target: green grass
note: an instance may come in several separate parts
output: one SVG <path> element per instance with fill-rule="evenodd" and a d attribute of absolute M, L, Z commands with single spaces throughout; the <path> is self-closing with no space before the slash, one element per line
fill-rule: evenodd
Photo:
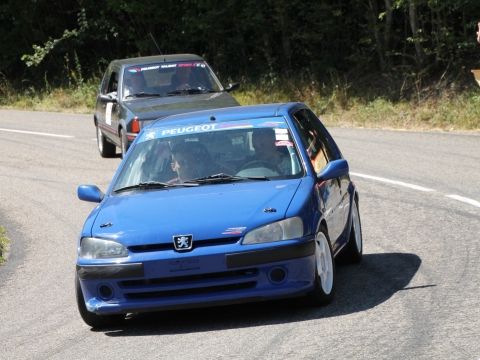
<path fill-rule="evenodd" d="M 242 105 L 294 101 L 303 101 L 317 113 L 328 126 L 384 128 L 423 130 L 480 130 L 480 89 L 476 88 L 460 92 L 445 90 L 440 95 L 430 96 L 420 101 L 392 101 L 387 98 L 370 96 L 374 100 L 367 100 L 363 97 L 352 95 L 353 91 L 347 83 L 334 86 L 327 86 L 313 82 L 300 83 L 276 79 L 272 82 L 263 81 L 258 84 L 246 84 L 232 94 Z M 99 79 L 92 79 L 76 87 L 50 88 L 40 91 L 30 88 L 17 93 L 7 84 L 0 84 L 0 106 L 5 108 L 62 112 L 92 113 L 99 82 Z"/>
<path fill-rule="evenodd" d="M 6 235 L 5 229 L 1 226 L 0 227 L 0 264 L 3 264 L 6 260 L 6 254 L 8 250 L 9 246 L 9 241 Z"/>
<path fill-rule="evenodd" d="M 14 91 L 11 87 L 5 85 L 0 87 L 0 104 L 1 108 L 41 111 L 67 112 L 78 113 L 91 113 L 94 108 L 97 90 L 98 90 L 99 80 L 93 80 L 75 87 L 68 87 L 50 88 L 42 90 L 37 90 L 34 88 L 29 88 L 19 92 Z"/>
<path fill-rule="evenodd" d="M 458 93 L 444 92 L 443 94 L 420 101 L 399 101 L 395 102 L 381 97 L 368 101 L 358 97 L 348 95 L 348 90 L 337 87 L 329 91 L 319 89 L 313 84 L 300 89 L 290 86 L 280 88 L 280 90 L 263 86 L 259 87 L 244 87 L 234 94 L 238 101 L 243 105 L 262 103 L 290 101 L 303 101 L 329 126 L 383 128 L 422 130 L 480 130 L 480 89 L 474 89 Z"/>

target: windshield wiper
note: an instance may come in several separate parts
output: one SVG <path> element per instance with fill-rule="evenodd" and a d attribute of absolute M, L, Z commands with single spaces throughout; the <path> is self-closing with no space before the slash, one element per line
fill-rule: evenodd
<path fill-rule="evenodd" d="M 158 93 L 150 93 L 144 92 L 140 92 L 138 93 L 130 94 L 125 97 L 125 98 L 136 97 L 161 97 L 162 95 Z"/>
<path fill-rule="evenodd" d="M 176 183 L 172 184 L 163 182 L 150 181 L 148 182 L 141 182 L 137 184 L 127 186 L 114 190 L 115 193 L 136 189 L 140 189 L 144 190 L 149 189 L 159 189 L 175 187 L 192 186 L 198 186 L 198 184 L 194 183 Z"/>
<path fill-rule="evenodd" d="M 195 184 L 218 183 L 225 183 L 237 181 L 253 180 L 266 181 L 271 180 L 267 177 L 263 176 L 247 176 L 249 177 L 232 175 L 224 173 L 220 173 L 212 175 L 198 178 L 189 180 L 184 183 L 191 184 Z"/>
<path fill-rule="evenodd" d="M 186 94 L 194 94 L 207 93 L 210 91 L 204 88 L 186 88 L 184 89 L 180 89 L 171 91 L 167 93 L 168 96 L 172 96 Z"/>

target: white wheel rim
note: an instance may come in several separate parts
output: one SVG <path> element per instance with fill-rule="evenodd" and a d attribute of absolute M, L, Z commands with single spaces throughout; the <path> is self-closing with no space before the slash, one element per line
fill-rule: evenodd
<path fill-rule="evenodd" d="M 358 209 L 356 203 L 354 203 L 354 206 L 352 214 L 353 218 L 353 224 L 355 239 L 356 244 L 358 252 L 362 252 L 362 241 L 361 228 L 360 221 L 358 213 Z"/>
<path fill-rule="evenodd" d="M 316 247 L 315 251 L 316 265 L 317 274 L 320 279 L 322 289 L 327 296 L 331 292 L 333 285 L 333 262 L 331 253 L 328 241 L 323 233 L 320 232 L 317 236 L 316 241 Z"/>
<path fill-rule="evenodd" d="M 102 134 L 100 129 L 97 125 L 97 141 L 98 147 L 101 153 L 102 151 L 103 153 L 103 149 Z"/>

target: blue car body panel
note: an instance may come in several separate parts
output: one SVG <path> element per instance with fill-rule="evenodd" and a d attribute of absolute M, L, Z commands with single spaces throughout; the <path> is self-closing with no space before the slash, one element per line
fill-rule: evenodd
<path fill-rule="evenodd" d="M 351 204 L 357 196 L 355 187 L 347 174 L 334 179 L 319 181 L 291 118 L 293 111 L 306 108 L 303 104 L 292 103 L 228 108 L 177 115 L 156 122 L 141 132 L 127 153 L 101 203 L 91 212 L 84 225 L 80 239 L 90 237 L 115 241 L 128 248 L 128 256 L 111 259 L 93 259 L 77 257 L 77 274 L 88 311 L 98 314 L 110 314 L 205 306 L 297 296 L 311 291 L 314 286 L 315 272 L 314 237 L 322 226 L 328 229 L 334 255 L 338 255 L 349 239 L 351 224 Z M 180 127 L 184 125 L 232 122 L 248 119 L 269 119 L 280 117 L 288 124 L 303 167 L 302 174 L 294 178 L 280 178 L 269 181 L 247 181 L 158 189 L 141 189 L 115 193 L 114 185 L 136 144 L 149 139 L 159 129 Z M 262 226 L 298 216 L 303 222 L 303 236 L 294 239 L 244 245 L 242 241 L 247 233 Z M 193 235 L 192 251 L 180 252 L 175 249 L 172 237 L 176 235 Z M 332 145 L 337 157 L 343 159 L 337 147 Z M 105 285 L 111 292 L 101 292 Z M 284 276 L 275 276 L 278 269 Z M 325 134 L 335 144 L 325 128 Z"/>

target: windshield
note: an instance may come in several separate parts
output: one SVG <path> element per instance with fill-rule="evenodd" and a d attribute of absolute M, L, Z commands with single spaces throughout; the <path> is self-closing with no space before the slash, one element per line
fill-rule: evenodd
<path fill-rule="evenodd" d="M 132 99 L 152 96 L 171 96 L 215 92 L 222 91 L 221 85 L 213 72 L 205 62 L 201 61 L 190 61 L 188 62 L 165 62 L 154 64 L 137 65 L 126 68 L 123 75 L 123 99 Z"/>
<path fill-rule="evenodd" d="M 257 181 L 299 177 L 303 175 L 303 168 L 286 122 L 282 117 L 265 119 L 255 119 L 242 121 L 183 125 L 150 128 L 141 134 L 125 162 L 113 188 L 117 192 L 126 188 L 144 189 L 146 185 L 156 184 L 155 188 L 168 188 L 164 185 L 193 184 L 199 185 L 243 181 Z"/>

